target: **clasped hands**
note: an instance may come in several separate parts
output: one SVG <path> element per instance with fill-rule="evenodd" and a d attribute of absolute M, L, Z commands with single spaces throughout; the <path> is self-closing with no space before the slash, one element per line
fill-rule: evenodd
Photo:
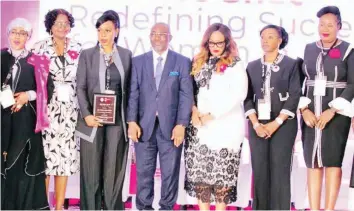
<path fill-rule="evenodd" d="M 211 113 L 203 113 L 205 114 L 198 112 L 200 111 L 193 111 L 192 116 L 192 125 L 196 127 L 199 126 L 205 125 L 210 121 L 214 119 L 214 116 L 211 115 Z"/>
<path fill-rule="evenodd" d="M 19 92 L 14 94 L 15 104 L 12 106 L 11 111 L 13 112 L 17 112 L 21 109 L 23 105 L 28 103 L 29 98 L 27 93 L 25 92 Z"/>
<path fill-rule="evenodd" d="M 318 117 L 315 116 L 315 115 L 310 109 L 306 108 L 302 110 L 302 116 L 305 123 L 308 127 L 312 128 L 316 127 L 321 130 L 323 130 L 328 123 L 330 121 L 331 121 L 334 116 L 335 116 L 336 110 L 332 108 L 330 108 L 326 110 Z"/>
<path fill-rule="evenodd" d="M 267 139 L 271 137 L 276 131 L 280 126 L 276 121 L 272 121 L 266 124 L 257 123 L 257 125 L 254 125 L 254 129 L 259 137 Z"/>

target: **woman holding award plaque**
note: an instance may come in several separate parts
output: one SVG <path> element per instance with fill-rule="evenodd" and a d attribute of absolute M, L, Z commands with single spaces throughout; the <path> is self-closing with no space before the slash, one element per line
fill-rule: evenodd
<path fill-rule="evenodd" d="M 45 160 L 42 142 L 41 132 L 48 124 L 46 109 L 47 102 L 51 96 L 53 89 L 53 84 L 48 75 L 42 68 L 48 65 L 49 61 L 28 51 L 25 47 L 26 42 L 30 39 L 32 32 L 31 25 L 28 20 L 21 18 L 16 18 L 10 22 L 7 29 L 7 33 L 9 40 L 9 48 L 1 51 L 1 154 L 2 152 L 1 161 L 1 210 L 26 210 L 49 209 L 47 200 L 45 184 Z"/>
<path fill-rule="evenodd" d="M 325 174 L 325 210 L 334 210 L 341 183 L 342 172 L 341 168 L 349 132 L 353 108 L 351 102 L 354 96 L 354 54 L 353 45 L 337 38 L 337 36 L 342 25 L 340 12 L 338 8 L 334 6 L 329 6 L 321 9 L 317 14 L 319 21 L 318 31 L 320 40 L 306 45 L 304 56 L 304 61 L 302 73 L 306 78 L 306 88 L 305 93 L 300 102 L 299 107 L 301 111 L 303 119 L 302 130 L 302 137 L 304 149 L 304 156 L 307 168 L 308 191 L 310 206 L 311 210 L 320 210 L 323 177 Z"/>
<path fill-rule="evenodd" d="M 290 196 L 290 178 L 292 154 L 293 147 L 298 129 L 296 112 L 301 92 L 299 72 L 301 62 L 291 58 L 280 52 L 288 43 L 288 35 L 284 28 L 273 25 L 268 25 L 262 29 L 260 34 L 262 47 L 264 54 L 261 58 L 251 62 L 248 64 L 247 71 L 249 78 L 249 87 L 247 97 L 244 103 L 246 115 L 250 120 L 249 134 L 250 138 L 251 159 L 254 177 L 254 190 L 253 209 L 258 210 L 289 210 L 291 205 Z"/>
<path fill-rule="evenodd" d="M 115 210 L 123 210 L 124 208 L 121 195 L 124 178 L 128 145 L 126 133 L 126 126 L 125 115 L 127 97 L 126 92 L 129 81 L 131 69 L 131 52 L 117 45 L 120 27 L 119 17 L 116 12 L 109 10 L 104 13 L 96 22 L 98 41 L 97 46 L 82 51 L 79 61 L 77 77 L 77 89 L 80 111 L 77 128 L 77 134 L 81 139 L 81 144 L 80 148 L 81 152 L 81 200 L 80 205 L 82 210 L 100 210 L 103 203 L 104 209 Z"/>

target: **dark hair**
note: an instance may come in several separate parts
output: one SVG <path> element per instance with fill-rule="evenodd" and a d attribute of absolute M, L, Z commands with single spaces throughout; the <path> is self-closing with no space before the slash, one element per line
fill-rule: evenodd
<path fill-rule="evenodd" d="M 70 27 L 73 28 L 74 26 L 74 19 L 72 15 L 67 11 L 64 9 L 55 9 L 48 11 L 49 12 L 45 15 L 45 19 L 44 23 L 46 28 L 46 32 L 49 33 L 50 33 L 51 29 L 54 24 L 56 20 L 58 15 L 61 14 L 65 15 L 67 16 L 70 23 Z"/>
<path fill-rule="evenodd" d="M 337 18 L 338 23 L 340 30 L 342 27 L 342 23 L 340 11 L 338 7 L 334 6 L 328 6 L 324 7 L 317 12 L 317 17 L 319 18 L 326 14 L 332 14 L 336 16 Z"/>
<path fill-rule="evenodd" d="M 108 21 L 112 21 L 115 27 L 119 29 L 120 27 L 120 19 L 118 13 L 112 10 L 108 10 L 104 12 L 98 19 L 95 26 L 96 26 L 96 30 L 97 29 L 104 23 Z M 114 42 L 117 43 L 119 34 L 114 38 Z"/>
<path fill-rule="evenodd" d="M 284 28 L 280 26 L 269 24 L 271 25 L 268 25 L 261 29 L 260 34 L 261 35 L 264 30 L 271 28 L 271 29 L 275 29 L 278 33 L 279 36 L 282 40 L 281 45 L 280 43 L 279 49 L 281 49 L 285 48 L 288 43 L 289 38 L 288 34 Z"/>

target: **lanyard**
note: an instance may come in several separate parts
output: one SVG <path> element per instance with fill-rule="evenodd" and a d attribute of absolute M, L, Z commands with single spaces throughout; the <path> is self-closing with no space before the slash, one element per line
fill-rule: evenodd
<path fill-rule="evenodd" d="M 326 54 L 323 49 L 324 48 L 323 45 L 322 39 L 320 42 L 321 42 L 321 65 L 320 72 L 324 73 L 324 61 L 327 57 L 327 56 L 329 53 L 335 46 L 337 44 L 338 38 L 337 38 L 335 42 L 334 42 Z"/>
<path fill-rule="evenodd" d="M 270 71 L 268 71 L 266 72 L 265 68 L 266 64 L 265 66 L 264 62 L 261 62 L 262 70 L 262 86 L 264 91 L 263 92 L 263 97 L 265 96 L 265 92 L 266 92 L 265 86 L 266 78 L 270 75 Z M 278 60 L 279 60 L 280 55 L 278 52 L 276 59 L 273 61 L 272 66 L 274 67 L 278 64 Z M 265 60 L 264 58 L 263 56 L 263 60 Z"/>
<path fill-rule="evenodd" d="M 64 83 L 65 79 L 66 64 L 66 60 L 65 56 L 67 52 L 67 38 L 65 38 L 64 45 L 64 50 L 63 55 L 64 59 L 62 63 L 63 63 L 62 73 L 63 81 Z M 57 44 L 53 38 L 53 43 L 56 48 Z"/>
<path fill-rule="evenodd" d="M 7 75 L 3 84 L 2 88 L 5 88 L 8 83 L 8 82 L 10 79 L 13 73 L 14 66 L 18 63 L 19 59 L 21 59 L 23 56 L 25 52 L 25 50 L 23 50 L 20 54 L 15 60 L 15 62 L 13 66 L 12 65 L 11 69 Z"/>
<path fill-rule="evenodd" d="M 104 60 L 106 67 L 106 90 L 109 90 L 110 85 L 110 81 L 111 77 L 109 67 L 112 61 L 114 52 L 114 48 L 113 51 L 111 53 L 107 54 L 103 54 Z"/>

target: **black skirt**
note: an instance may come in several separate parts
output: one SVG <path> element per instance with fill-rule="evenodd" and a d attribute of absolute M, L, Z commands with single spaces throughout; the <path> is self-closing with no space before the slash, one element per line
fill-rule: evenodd
<path fill-rule="evenodd" d="M 46 194 L 45 180 L 45 176 L 44 172 L 40 173 L 36 175 L 33 175 L 27 171 L 28 158 L 29 156 L 30 142 L 28 142 L 25 148 L 11 168 L 6 171 L 6 175 L 2 175 L 1 185 L 2 187 L 2 193 L 1 210 L 38 210 L 40 209 L 49 210 L 48 202 Z"/>
<path fill-rule="evenodd" d="M 336 114 L 333 119 L 329 122 L 323 130 L 319 132 L 316 132 L 316 129 L 308 127 L 302 120 L 302 135 L 304 154 L 305 161 L 308 168 L 323 167 L 341 167 L 343 159 L 347 141 L 350 128 L 350 118 L 339 114 Z"/>

